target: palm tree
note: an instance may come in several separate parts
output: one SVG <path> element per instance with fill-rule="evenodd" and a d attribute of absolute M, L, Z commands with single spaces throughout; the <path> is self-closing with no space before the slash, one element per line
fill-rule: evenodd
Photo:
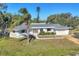
<path fill-rule="evenodd" d="M 36 8 L 37 14 L 37 23 L 39 23 L 39 19 L 40 7 L 38 7 Z"/>
<path fill-rule="evenodd" d="M 28 12 L 26 8 L 22 8 L 18 11 L 22 14 L 23 14 L 24 21 L 25 21 L 27 25 L 28 25 L 31 18 L 31 16 Z"/>
<path fill-rule="evenodd" d="M 18 11 L 22 14 L 23 14 L 24 22 L 25 22 L 27 26 L 27 31 L 26 29 L 28 36 L 28 40 L 29 38 L 29 21 L 31 20 L 31 16 L 28 12 L 26 8 L 22 8 Z M 29 39 L 29 41 L 30 41 L 30 40 Z"/>
<path fill-rule="evenodd" d="M 19 12 L 24 15 L 27 14 L 28 14 L 28 12 L 26 8 L 20 8 Z"/>

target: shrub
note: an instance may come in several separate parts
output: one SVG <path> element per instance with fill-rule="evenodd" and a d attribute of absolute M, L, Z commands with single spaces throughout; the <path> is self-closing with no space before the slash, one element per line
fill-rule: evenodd
<path fill-rule="evenodd" d="M 45 32 L 43 31 L 38 34 L 40 35 L 54 35 L 56 33 L 52 32 Z"/>

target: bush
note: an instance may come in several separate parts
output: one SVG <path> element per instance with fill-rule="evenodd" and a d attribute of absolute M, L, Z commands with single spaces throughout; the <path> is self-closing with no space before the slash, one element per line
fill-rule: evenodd
<path fill-rule="evenodd" d="M 38 34 L 40 35 L 54 35 L 56 33 L 52 32 L 45 32 L 43 31 Z"/>

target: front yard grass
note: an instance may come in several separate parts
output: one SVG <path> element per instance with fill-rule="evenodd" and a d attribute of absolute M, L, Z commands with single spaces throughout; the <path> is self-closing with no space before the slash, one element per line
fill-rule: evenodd
<path fill-rule="evenodd" d="M 28 44 L 27 40 L 20 41 L 20 40 L 5 38 L 1 38 L 0 41 L 0 55 L 5 56 L 42 56 L 40 55 L 45 56 L 60 56 L 69 55 L 73 55 L 75 53 L 79 52 L 79 45 L 77 45 L 65 39 L 59 39 L 53 40 L 55 39 L 49 40 L 34 40 L 30 43 Z"/>

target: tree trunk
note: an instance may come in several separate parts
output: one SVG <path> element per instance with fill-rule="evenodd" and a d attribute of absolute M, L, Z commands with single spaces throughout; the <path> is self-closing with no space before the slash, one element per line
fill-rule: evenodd
<path fill-rule="evenodd" d="M 37 23 L 39 23 L 39 11 L 37 14 Z"/>
<path fill-rule="evenodd" d="M 30 43 L 29 34 L 30 30 L 29 26 L 29 22 L 27 21 L 25 21 L 27 27 L 26 34 L 27 32 L 27 37 L 28 43 Z"/>
<path fill-rule="evenodd" d="M 27 35 L 28 43 L 30 43 L 29 40 L 29 25 L 27 25 Z"/>

